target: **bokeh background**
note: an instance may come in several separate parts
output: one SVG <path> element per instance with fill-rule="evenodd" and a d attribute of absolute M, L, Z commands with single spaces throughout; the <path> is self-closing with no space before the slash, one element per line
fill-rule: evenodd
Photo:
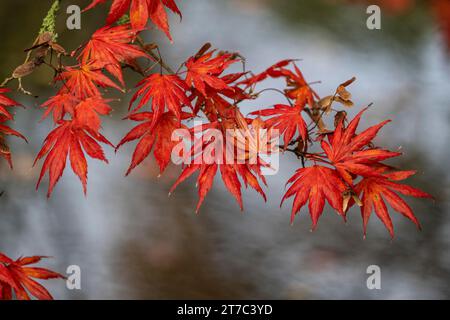
<path fill-rule="evenodd" d="M 387 118 L 394 120 L 379 135 L 376 142 L 393 148 L 402 147 L 405 156 L 394 164 L 420 171 L 409 182 L 435 195 L 436 202 L 408 199 L 424 228 L 420 233 L 410 221 L 393 212 L 396 236 L 393 242 L 380 222 L 373 216 L 369 224 L 367 239 L 363 240 L 359 210 L 352 209 L 347 224 L 327 208 L 316 231 L 311 234 L 309 217 L 304 210 L 290 227 L 290 206 L 278 208 L 285 182 L 300 164 L 292 155 L 283 156 L 279 174 L 270 177 L 267 204 L 253 191 L 245 192 L 245 210 L 242 214 L 233 198 L 226 191 L 221 181 L 217 179 L 198 216 L 193 213 L 197 199 L 194 179 L 184 184 L 168 199 L 168 190 L 180 171 L 179 167 L 172 166 L 160 179 L 151 158 L 128 178 L 123 177 L 134 146 L 130 145 L 116 154 L 108 149 L 109 165 L 89 161 L 88 197 L 84 197 L 79 181 L 68 169 L 51 198 L 47 201 L 45 187 L 34 191 L 40 167 L 32 168 L 32 162 L 51 126 L 50 120 L 39 123 L 42 112 L 38 106 L 56 90 L 50 85 L 51 71 L 42 68 L 24 81 L 26 88 L 38 94 L 38 98 L 14 95 L 27 108 L 17 110 L 14 127 L 30 139 L 28 145 L 14 138 L 9 139 L 16 168 L 11 172 L 3 161 L 0 168 L 0 186 L 4 193 L 0 200 L 0 251 L 12 256 L 40 254 L 54 256 L 46 265 L 63 273 L 69 265 L 80 265 L 82 272 L 82 290 L 68 291 L 63 281 L 49 282 L 50 291 L 59 299 L 251 298 L 300 299 L 434 299 L 450 298 L 449 138 L 450 102 L 450 9 L 448 0 L 325 1 L 265 0 L 179 0 L 183 21 L 171 14 L 171 28 L 175 43 L 171 44 L 160 32 L 150 32 L 146 40 L 160 43 L 166 61 L 176 66 L 209 40 L 218 48 L 239 52 L 246 57 L 248 69 L 259 71 L 283 58 L 301 58 L 300 66 L 309 81 L 323 81 L 315 86 L 320 95 L 331 94 L 339 83 L 355 75 L 358 79 L 351 88 L 356 104 L 351 116 L 361 107 L 373 101 L 374 106 L 367 114 L 363 125 L 374 124 Z M 5 78 L 24 58 L 23 50 L 31 45 L 51 1 L 5 0 L 0 3 L 0 77 Z M 83 15 L 81 31 L 65 30 L 65 9 L 60 16 L 60 42 L 72 51 L 103 23 L 107 7 L 100 7 Z M 104 120 L 104 134 L 116 144 L 134 124 L 120 119 L 127 113 L 128 96 L 115 103 L 113 116 Z M 366 29 L 366 6 L 374 3 L 382 6 L 382 30 Z M 382 290 L 368 290 L 366 268 L 373 264 L 381 266 Z M 267 93 L 256 105 L 248 105 L 248 111 L 280 102 L 280 96 Z M 63 10 L 70 4 L 86 5 L 89 1 L 63 1 Z M 131 92 L 137 76 L 128 73 L 128 86 Z M 276 87 L 282 83 L 268 81 L 267 86 Z"/>

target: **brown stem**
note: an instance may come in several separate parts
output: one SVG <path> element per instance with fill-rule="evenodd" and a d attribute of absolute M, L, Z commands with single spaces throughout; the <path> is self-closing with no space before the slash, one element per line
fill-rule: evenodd
<path fill-rule="evenodd" d="M 144 51 L 148 53 L 159 65 L 169 73 L 172 74 L 176 74 L 176 72 L 162 60 L 162 58 L 157 55 L 151 50 L 146 49 L 145 44 L 143 40 L 140 36 L 137 36 L 136 39 L 138 43 Z"/>

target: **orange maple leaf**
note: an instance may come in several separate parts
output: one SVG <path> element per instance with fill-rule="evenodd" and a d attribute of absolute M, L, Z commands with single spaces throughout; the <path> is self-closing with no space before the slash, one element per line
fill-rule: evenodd
<path fill-rule="evenodd" d="M 65 71 L 56 77 L 56 80 L 61 80 L 65 82 L 64 85 L 67 91 L 76 97 L 81 100 L 94 96 L 99 96 L 100 92 L 97 86 L 104 87 L 102 88 L 111 87 L 121 91 L 123 90 L 105 75 L 101 71 L 98 67 L 95 66 L 95 62 L 91 62 L 87 64 L 82 64 L 78 67 L 65 67 Z"/>
<path fill-rule="evenodd" d="M 381 177 L 375 177 L 363 178 L 354 188 L 357 195 L 361 197 L 362 204 L 361 209 L 361 213 L 363 220 L 364 237 L 366 234 L 366 229 L 372 210 L 374 210 L 376 214 L 386 227 L 392 238 L 394 235 L 394 229 L 385 201 L 387 201 L 393 209 L 401 214 L 415 223 L 420 230 L 420 225 L 417 219 L 408 205 L 396 192 L 408 196 L 423 198 L 433 198 L 431 195 L 416 188 L 395 182 L 403 180 L 416 173 L 415 171 L 396 171 L 398 172 L 386 173 Z"/>
<path fill-rule="evenodd" d="M 151 106 L 153 112 L 152 127 L 156 124 L 160 117 L 165 111 L 166 107 L 176 118 L 180 123 L 183 105 L 190 107 L 191 103 L 186 94 L 188 88 L 185 82 L 180 79 L 177 75 L 163 75 L 158 73 L 154 73 L 137 84 L 140 87 L 131 100 L 130 104 L 130 108 L 135 101 L 139 98 L 141 98 L 137 106 L 132 110 L 135 112 L 140 109 L 152 99 Z"/>
<path fill-rule="evenodd" d="M 300 105 L 288 106 L 290 105 L 277 104 L 271 109 L 267 109 L 256 111 L 249 114 L 265 117 L 272 117 L 264 121 L 267 127 L 281 131 L 279 135 L 283 135 L 284 148 L 287 148 L 296 133 L 298 133 L 303 140 L 303 141 L 307 141 L 308 135 L 307 127 L 301 113 L 305 106 Z"/>
<path fill-rule="evenodd" d="M 137 31 L 133 30 L 129 24 L 112 27 L 106 26 L 96 31 L 92 36 L 88 43 L 85 45 L 78 58 L 84 65 L 91 61 L 99 68 L 104 68 L 111 74 L 119 80 L 122 85 L 124 85 L 121 63 L 132 61 L 141 57 L 150 57 L 136 46 L 130 43 L 135 39 Z"/>
<path fill-rule="evenodd" d="M 105 100 L 100 96 L 94 96 L 86 99 L 80 102 L 74 108 L 74 123 L 79 127 L 88 129 L 94 132 L 99 132 L 101 125 L 99 115 L 108 115 L 112 110 L 108 104 L 109 100 Z"/>
<path fill-rule="evenodd" d="M 73 116 L 75 106 L 79 103 L 80 99 L 70 93 L 67 93 L 67 90 L 64 86 L 56 95 L 50 98 L 44 103 L 40 106 L 46 109 L 41 119 L 46 119 L 52 112 L 53 120 L 55 124 L 64 119 L 64 117 L 67 113 Z"/>
<path fill-rule="evenodd" d="M 369 128 L 358 134 L 355 133 L 361 117 L 367 108 L 361 111 L 349 124 L 347 128 L 343 128 L 343 121 L 340 122 L 332 135 L 328 135 L 330 144 L 323 139 L 321 145 L 327 156 L 344 180 L 351 186 L 355 175 L 368 176 L 379 176 L 380 174 L 377 168 L 376 164 L 380 161 L 401 155 L 401 153 L 370 147 L 367 147 L 375 137 L 381 128 L 391 120 L 387 120 Z"/>
<path fill-rule="evenodd" d="M 335 170 L 319 165 L 315 165 L 310 167 L 298 169 L 294 175 L 288 180 L 287 184 L 292 184 L 285 194 L 282 199 L 281 204 L 287 199 L 295 195 L 291 215 L 291 223 L 293 223 L 295 216 L 306 203 L 309 198 L 309 211 L 312 222 L 312 229 L 316 229 L 315 228 L 324 208 L 325 200 L 344 218 L 343 203 L 343 194 L 347 187 Z"/>
<path fill-rule="evenodd" d="M 199 91 L 204 97 L 208 96 L 207 89 L 210 88 L 214 92 L 229 90 L 233 90 L 225 81 L 224 79 L 219 78 L 226 68 L 227 68 L 238 60 L 233 59 L 233 55 L 229 53 L 220 54 L 213 58 L 214 50 L 212 50 L 199 57 L 191 57 L 186 61 L 185 65 L 187 69 L 186 79 L 185 80 L 188 85 L 193 87 Z"/>
<path fill-rule="evenodd" d="M 133 154 L 130 166 L 126 174 L 127 175 L 147 157 L 153 149 L 155 158 L 160 168 L 161 173 L 165 170 L 171 159 L 171 155 L 174 147 L 178 142 L 172 140 L 172 133 L 177 129 L 186 127 L 180 124 L 179 120 L 171 113 L 167 112 L 161 115 L 159 120 L 154 126 L 154 114 L 150 112 L 143 112 L 129 115 L 127 118 L 134 121 L 145 121 L 141 124 L 140 124 L 131 130 L 121 141 L 116 148 L 118 149 L 124 144 L 134 140 L 140 139 Z M 182 116 L 190 116 L 187 114 L 182 114 Z"/>

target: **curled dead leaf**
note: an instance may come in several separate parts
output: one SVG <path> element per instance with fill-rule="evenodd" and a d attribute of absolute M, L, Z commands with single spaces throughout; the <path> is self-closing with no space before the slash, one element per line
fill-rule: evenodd
<path fill-rule="evenodd" d="M 13 78 L 17 79 L 22 78 L 28 75 L 29 75 L 36 69 L 37 65 L 35 60 L 24 63 L 15 69 L 12 75 Z"/>
<path fill-rule="evenodd" d="M 351 107 L 355 104 L 350 100 L 345 99 L 340 96 L 336 96 L 335 98 L 334 96 L 334 101 L 335 101 L 341 104 L 346 107 Z"/>
<path fill-rule="evenodd" d="M 195 55 L 194 58 L 196 60 L 205 54 L 211 47 L 212 46 L 211 43 L 208 42 L 204 44 Z"/>
<path fill-rule="evenodd" d="M 342 121 L 342 123 L 346 120 L 347 114 L 347 112 L 345 111 L 339 111 L 335 114 L 334 121 L 334 126 L 337 127 Z"/>

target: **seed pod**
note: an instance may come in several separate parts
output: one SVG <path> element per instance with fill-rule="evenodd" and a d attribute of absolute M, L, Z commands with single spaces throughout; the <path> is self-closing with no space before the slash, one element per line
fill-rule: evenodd
<path fill-rule="evenodd" d="M 21 65 L 15 69 L 12 75 L 13 78 L 17 79 L 22 78 L 32 73 L 35 69 L 37 65 L 36 65 L 35 61 L 30 61 Z"/>
<path fill-rule="evenodd" d="M 199 50 L 194 57 L 194 59 L 197 59 L 204 55 L 211 47 L 211 43 L 208 42 L 204 44 Z"/>
<path fill-rule="evenodd" d="M 151 44 L 145 44 L 144 46 L 144 50 L 147 51 L 151 51 L 159 47 L 158 46 L 158 45 L 154 43 L 149 43 Z"/>
<path fill-rule="evenodd" d="M 345 87 L 341 85 L 337 88 L 337 90 L 336 91 L 339 96 L 344 99 L 347 100 L 351 99 L 351 93 L 347 91 Z"/>
<path fill-rule="evenodd" d="M 339 85 L 345 87 L 346 87 L 353 83 L 356 79 L 356 77 L 352 77 L 352 78 L 346 81 Z"/>
<path fill-rule="evenodd" d="M 333 96 L 326 96 L 318 101 L 319 108 L 322 110 L 326 110 L 328 113 L 331 106 L 333 100 Z"/>
<path fill-rule="evenodd" d="M 344 99 L 342 97 L 338 96 L 337 95 L 334 99 L 334 101 L 338 102 L 339 103 L 340 103 L 346 107 L 351 107 L 355 104 L 350 100 Z"/>
<path fill-rule="evenodd" d="M 340 123 L 344 123 L 345 119 L 346 121 L 347 113 L 344 111 L 340 111 L 336 113 L 334 120 L 334 125 L 336 128 L 339 124 Z"/>
<path fill-rule="evenodd" d="M 45 58 L 47 56 L 49 49 L 49 47 L 47 46 L 41 46 L 37 48 L 36 48 L 34 52 L 34 56 L 36 59 Z"/>
<path fill-rule="evenodd" d="M 44 32 L 38 36 L 38 40 L 37 43 L 38 45 L 42 44 L 47 43 L 53 40 L 53 34 L 50 32 Z"/>
<path fill-rule="evenodd" d="M 50 45 L 53 50 L 57 53 L 60 54 L 67 55 L 67 52 L 66 51 L 62 46 L 55 42 L 51 42 Z"/>

